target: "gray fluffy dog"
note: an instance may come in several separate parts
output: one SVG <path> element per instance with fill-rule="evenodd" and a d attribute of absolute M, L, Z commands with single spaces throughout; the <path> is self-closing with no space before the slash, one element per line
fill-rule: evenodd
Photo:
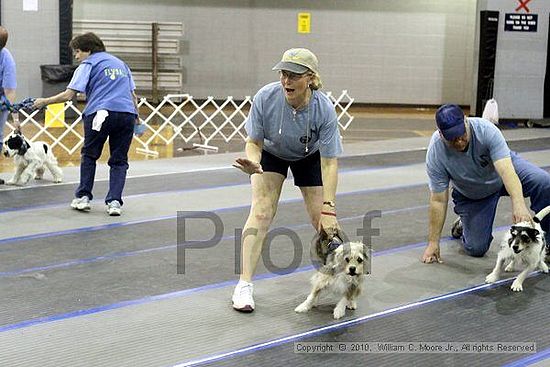
<path fill-rule="evenodd" d="M 317 272 L 311 277 L 312 288 L 310 293 L 305 301 L 294 309 L 299 313 L 305 313 L 315 306 L 321 291 L 325 290 L 341 298 L 334 309 L 333 314 L 335 319 L 339 319 L 345 315 L 346 308 L 351 309 L 357 309 L 356 299 L 362 291 L 366 275 L 369 274 L 370 252 L 367 246 L 360 242 L 345 242 L 341 239 L 344 237 L 342 232 L 328 234 L 322 230 L 313 240 L 311 249 L 318 261 Z"/>

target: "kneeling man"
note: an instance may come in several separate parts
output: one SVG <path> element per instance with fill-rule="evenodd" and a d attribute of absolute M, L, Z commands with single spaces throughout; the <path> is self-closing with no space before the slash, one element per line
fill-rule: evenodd
<path fill-rule="evenodd" d="M 461 238 L 466 253 L 470 256 L 481 257 L 487 252 L 493 238 L 492 227 L 498 202 L 501 196 L 510 196 L 512 203 L 512 222 L 531 221 L 532 216 L 526 206 L 524 197 L 530 197 L 531 208 L 535 213 L 550 204 L 550 174 L 520 157 L 517 153 L 511 152 L 500 130 L 493 123 L 481 118 L 466 118 L 460 107 L 452 104 L 447 104 L 440 107 L 436 113 L 437 130 L 432 136 L 426 156 L 427 172 L 429 180 L 430 196 L 428 244 L 422 257 L 423 263 L 442 262 L 439 243 L 446 216 L 450 182 L 452 182 L 452 196 L 455 213 L 459 216 L 454 222 L 451 233 L 454 238 Z M 541 222 L 542 229 L 546 232 L 546 242 L 550 241 L 550 215 Z"/>

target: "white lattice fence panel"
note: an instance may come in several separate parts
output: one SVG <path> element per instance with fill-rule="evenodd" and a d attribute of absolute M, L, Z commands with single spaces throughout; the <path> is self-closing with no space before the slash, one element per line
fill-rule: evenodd
<path fill-rule="evenodd" d="M 354 119 L 348 111 L 354 101 L 354 99 L 350 97 L 347 90 L 343 90 L 341 94 L 338 98 L 334 98 L 331 92 L 327 92 L 327 96 L 328 96 L 335 106 L 338 122 L 340 127 L 344 130 L 346 130 Z"/>
<path fill-rule="evenodd" d="M 71 156 L 83 145 L 84 139 L 83 135 L 76 129 L 78 125 L 82 120 L 82 112 L 70 101 L 65 103 L 63 109 L 52 115 L 52 120 L 62 124 L 62 127 L 56 128 L 55 131 L 63 131 L 58 135 L 53 135 L 54 130 L 48 127 L 43 123 L 45 111 L 34 111 L 30 114 L 23 110 L 19 111 L 21 122 L 21 129 L 26 138 L 32 141 L 46 141 L 54 148 L 61 149 Z M 73 111 L 76 117 L 72 120 L 67 118 L 68 112 Z M 8 127 L 13 131 L 14 127 L 8 123 Z M 62 114 L 66 118 L 61 118 Z"/>
<path fill-rule="evenodd" d="M 218 151 L 215 141 L 221 140 L 227 143 L 234 140 L 245 141 L 247 135 L 244 128 L 246 119 L 252 103 L 251 96 L 246 96 L 242 101 L 238 102 L 231 96 L 222 102 L 217 102 L 212 96 L 201 102 L 197 102 L 192 96 L 185 94 L 170 94 L 163 97 L 162 101 L 156 106 L 149 102 L 144 98 L 140 99 L 138 104 L 141 122 L 146 125 L 146 132 L 140 137 L 133 136 L 139 146 L 138 150 L 146 154 L 159 155 L 154 149 L 154 145 L 163 145 L 167 146 L 174 143 L 177 138 L 186 143 L 193 143 L 194 147 Z M 35 133 L 31 136 L 26 135 L 31 141 L 46 140 L 51 143 L 52 148 L 59 148 L 72 155 L 82 146 L 84 138 L 77 125 L 82 121 L 82 112 L 71 102 L 67 102 L 62 110 L 53 119 L 71 110 L 76 117 L 72 120 L 64 119 L 59 119 L 63 125 L 61 134 L 55 135 L 43 124 L 42 112 L 35 111 L 29 114 L 21 110 L 23 118 L 21 125 L 24 134 L 27 126 L 32 126 Z M 330 92 L 326 93 L 335 106 L 339 125 L 342 130 L 346 130 L 354 119 L 348 111 L 354 101 L 345 89 L 337 99 Z M 13 130 L 13 126 L 8 123 L 8 127 Z"/>

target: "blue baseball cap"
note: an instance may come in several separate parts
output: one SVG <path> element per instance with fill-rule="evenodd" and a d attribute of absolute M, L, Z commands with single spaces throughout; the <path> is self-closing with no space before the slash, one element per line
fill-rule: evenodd
<path fill-rule="evenodd" d="M 449 141 L 457 138 L 464 135 L 466 131 L 465 127 L 464 118 L 464 114 L 462 110 L 458 105 L 454 104 L 444 104 L 438 108 L 435 115 L 437 127 L 442 134 L 445 139 Z"/>

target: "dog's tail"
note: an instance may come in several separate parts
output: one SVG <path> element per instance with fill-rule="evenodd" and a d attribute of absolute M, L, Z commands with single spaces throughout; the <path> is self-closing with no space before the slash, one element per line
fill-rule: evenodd
<path fill-rule="evenodd" d="M 550 205 L 541 210 L 534 216 L 533 221 L 537 223 L 540 223 L 550 212 Z"/>

